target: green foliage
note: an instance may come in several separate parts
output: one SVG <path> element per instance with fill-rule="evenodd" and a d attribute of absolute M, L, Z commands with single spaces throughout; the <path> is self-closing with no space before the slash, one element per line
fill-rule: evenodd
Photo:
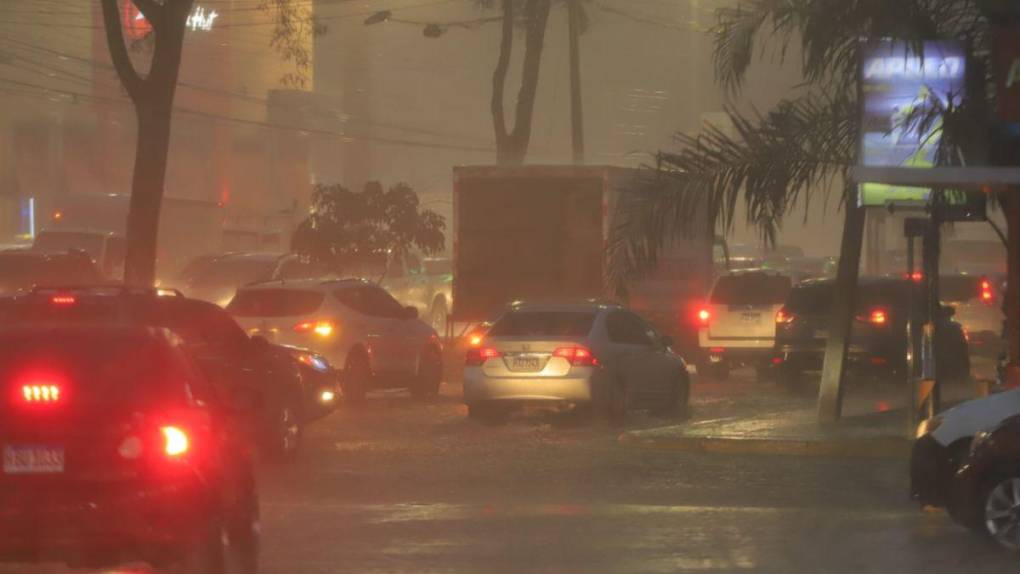
<path fill-rule="evenodd" d="M 895 37 L 915 44 L 920 53 L 924 39 L 957 38 L 972 49 L 972 67 L 980 72 L 967 80 L 973 98 L 952 109 L 922 109 L 908 121 L 930 126 L 936 113 L 944 114 L 939 156 L 944 163 L 972 162 L 985 154 L 987 103 L 985 93 L 989 34 L 989 27 L 977 0 L 742 0 L 737 6 L 718 10 L 714 35 L 714 62 L 718 81 L 732 93 L 739 92 L 747 72 L 757 57 L 770 56 L 784 62 L 791 44 L 798 43 L 805 83 L 767 114 L 727 111 L 734 128 L 732 133 L 714 126 L 697 136 L 678 134 L 676 152 L 659 152 L 654 176 L 646 177 L 611 243 L 611 279 L 618 286 L 626 276 L 639 275 L 655 266 L 661 246 L 687 229 L 699 203 L 708 200 L 713 223 L 728 231 L 734 223 L 734 213 L 742 200 L 747 210 L 747 223 L 758 227 L 765 242 L 772 242 L 784 219 L 800 201 L 806 202 L 835 188 L 842 191 L 841 202 L 850 199 L 855 189 L 847 177 L 849 168 L 856 164 L 858 135 L 857 74 L 861 38 Z"/>
<path fill-rule="evenodd" d="M 353 192 L 337 184 L 316 186 L 312 196 L 312 213 L 297 229 L 292 239 L 292 250 L 331 267 L 340 269 L 365 261 L 377 259 L 379 254 L 406 252 L 414 248 L 429 256 L 442 251 L 445 243 L 445 222 L 443 217 L 433 211 L 421 208 L 418 196 L 412 188 L 402 183 L 385 190 L 379 182 L 369 182 L 361 192 Z"/>

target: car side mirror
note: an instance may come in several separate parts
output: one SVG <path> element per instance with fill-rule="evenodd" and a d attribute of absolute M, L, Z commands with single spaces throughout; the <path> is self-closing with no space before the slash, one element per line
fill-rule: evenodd
<path fill-rule="evenodd" d="M 249 413 L 255 411 L 259 406 L 261 402 L 261 398 L 260 394 L 251 388 L 241 387 L 235 387 L 229 391 L 226 402 L 226 404 L 230 411 L 237 413 Z"/>
<path fill-rule="evenodd" d="M 404 312 L 402 318 L 405 320 L 413 320 L 418 319 L 419 315 L 418 309 L 413 306 L 408 306 L 404 308 Z"/>

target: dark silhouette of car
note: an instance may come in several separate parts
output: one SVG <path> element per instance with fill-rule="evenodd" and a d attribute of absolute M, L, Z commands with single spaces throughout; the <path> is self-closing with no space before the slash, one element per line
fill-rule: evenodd
<path fill-rule="evenodd" d="M 274 345 L 259 337 L 249 337 L 226 311 L 212 303 L 186 298 L 175 292 L 154 290 L 131 290 L 120 287 L 95 287 L 91 288 L 46 288 L 20 297 L 9 307 L 5 319 L 9 323 L 120 323 L 167 328 L 182 338 L 186 349 L 214 386 L 229 392 L 244 388 L 257 398 L 256 406 L 245 414 L 244 424 L 252 438 L 265 454 L 275 458 L 287 458 L 298 452 L 304 425 L 335 410 L 339 391 L 337 375 L 327 361 L 315 352 Z"/>
<path fill-rule="evenodd" d="M 166 330 L 127 325 L 12 325 L 0 329 L 0 441 L 4 455 L 0 476 L 0 562 L 63 562 L 80 567 L 103 567 L 142 560 L 160 568 L 173 565 L 194 573 L 219 573 L 225 557 L 248 573 L 256 571 L 259 507 L 250 458 L 233 425 L 234 413 L 252 403 L 242 392 L 222 398 L 193 363 L 180 338 Z"/>
<path fill-rule="evenodd" d="M 74 250 L 55 253 L 25 250 L 0 251 L 0 295 L 28 291 L 38 286 L 85 284 L 98 284 L 103 282 L 102 273 L 86 252 Z"/>
<path fill-rule="evenodd" d="M 910 280 L 896 278 L 862 278 L 859 283 L 856 296 L 856 306 L 848 352 L 849 368 L 857 375 L 880 377 L 900 376 L 905 374 L 908 345 L 906 325 L 909 317 L 911 292 L 917 292 Z M 779 367 L 780 376 L 786 380 L 793 380 L 806 371 L 820 370 L 829 333 L 829 321 L 833 299 L 834 279 L 803 281 L 791 290 L 785 303 L 776 316 L 776 333 L 773 363 Z M 966 338 L 960 325 L 951 320 L 952 308 L 944 308 L 939 318 L 937 370 L 945 381 L 965 381 L 969 377 L 970 365 Z"/>

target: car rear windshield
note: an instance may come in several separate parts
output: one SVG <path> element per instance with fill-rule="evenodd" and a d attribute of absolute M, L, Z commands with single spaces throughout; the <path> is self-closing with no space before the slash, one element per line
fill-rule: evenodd
<path fill-rule="evenodd" d="M 860 285 L 856 297 L 856 308 L 865 309 L 877 306 L 892 308 L 906 308 L 909 294 L 909 283 L 905 282 L 886 282 Z M 786 305 L 787 309 L 796 314 L 825 314 L 830 308 L 833 301 L 833 286 L 831 282 L 817 284 L 799 285 L 791 290 Z"/>
<path fill-rule="evenodd" d="M 489 336 L 496 337 L 524 337 L 528 336 L 545 337 L 583 337 L 588 335 L 591 330 L 596 314 L 591 312 L 555 311 L 514 311 L 506 314 L 497 321 L 489 332 Z"/>
<path fill-rule="evenodd" d="M 311 314 L 323 304 L 324 294 L 313 291 L 290 289 L 257 289 L 239 291 L 226 309 L 235 316 L 246 317 L 281 317 Z"/>
<path fill-rule="evenodd" d="M 0 387 L 13 390 L 15 396 L 20 385 L 56 385 L 73 404 L 147 403 L 157 401 L 178 401 L 186 399 L 185 386 L 180 382 L 188 380 L 178 361 L 173 361 L 173 351 L 162 341 L 134 332 L 84 330 L 71 333 L 57 333 L 47 330 L 37 330 L 30 333 L 13 331 L 0 335 Z M 1 410 L 9 401 L 0 401 Z"/>
<path fill-rule="evenodd" d="M 980 297 L 980 286 L 981 278 L 974 276 L 950 276 L 940 278 L 939 291 L 941 300 L 948 302 L 963 302 Z"/>
<path fill-rule="evenodd" d="M 771 305 L 784 303 L 791 288 L 791 281 L 788 277 L 776 275 L 752 274 L 721 277 L 712 292 L 711 297 L 711 303 L 730 305 Z"/>

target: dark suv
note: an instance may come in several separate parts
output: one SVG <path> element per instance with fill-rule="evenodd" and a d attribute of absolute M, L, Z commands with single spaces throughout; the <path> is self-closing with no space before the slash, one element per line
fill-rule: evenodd
<path fill-rule="evenodd" d="M 909 280 L 886 278 L 866 278 L 860 280 L 857 292 L 855 318 L 852 326 L 848 357 L 850 370 L 858 375 L 888 376 L 905 374 L 908 343 L 906 331 L 913 285 Z M 774 364 L 779 365 L 780 375 L 787 380 L 796 379 L 803 371 L 821 370 L 828 333 L 828 324 L 833 298 L 834 280 L 824 279 L 801 282 L 790 291 L 786 303 L 777 314 Z M 966 338 L 959 324 L 951 320 L 952 309 L 945 308 L 941 318 L 940 339 L 937 343 L 939 350 L 936 369 L 946 381 L 963 381 L 969 377 L 970 367 Z"/>
<path fill-rule="evenodd" d="M 261 338 L 250 338 L 226 311 L 212 303 L 186 298 L 174 292 L 147 290 L 127 290 L 121 287 L 97 287 L 93 288 L 46 288 L 24 295 L 8 304 L 6 314 L 0 314 L 0 320 L 7 323 L 34 323 L 57 324 L 80 323 L 120 323 L 168 328 L 183 339 L 184 347 L 214 386 L 225 390 L 248 389 L 257 400 L 257 404 L 244 418 L 251 435 L 264 453 L 280 459 L 295 454 L 299 447 L 303 426 L 335 410 L 339 391 L 337 376 L 326 360 L 314 352 L 274 345 Z"/>
<path fill-rule="evenodd" d="M 119 325 L 11 326 L 0 330 L 0 442 L 4 461 L 0 477 L 0 562 L 62 561 L 74 566 L 99 567 L 141 561 L 160 567 L 179 564 L 186 572 L 219 573 L 225 557 L 247 572 L 255 572 L 258 548 L 258 504 L 250 457 L 236 437 L 228 410 L 244 408 L 250 401 L 242 395 L 220 397 L 189 358 L 180 339 L 167 330 Z"/>

